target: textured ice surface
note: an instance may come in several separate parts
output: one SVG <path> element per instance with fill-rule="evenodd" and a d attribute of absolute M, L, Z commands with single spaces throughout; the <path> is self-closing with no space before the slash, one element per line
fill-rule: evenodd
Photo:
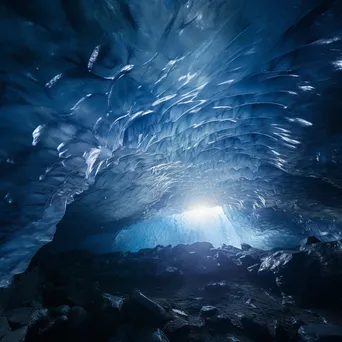
<path fill-rule="evenodd" d="M 84 242 L 82 247 L 97 253 L 104 253 L 115 250 L 128 251 L 137 251 L 144 248 L 152 248 L 157 245 L 161 245 L 165 246 L 170 244 L 173 246 L 180 244 L 189 244 L 200 241 L 204 241 L 212 243 L 216 247 L 220 247 L 224 243 L 240 248 L 241 244 L 240 238 L 220 207 L 192 210 L 181 214 L 177 214 L 167 217 L 155 217 L 132 225 L 122 230 L 116 237 L 105 234 L 93 235 Z"/>
<path fill-rule="evenodd" d="M 55 225 L 62 219 L 67 203 L 69 215 L 77 218 L 66 229 L 80 229 L 89 222 L 96 222 L 94 229 L 119 222 L 182 212 L 194 201 L 210 205 L 221 205 L 236 229 L 261 241 L 276 244 L 285 237 L 294 242 L 300 236 L 315 233 L 327 238 L 340 237 L 342 212 L 341 199 L 342 173 L 341 114 L 342 52 L 342 2 L 332 0 L 138 0 L 34 0 L 30 1 L 2 0 L 0 6 L 0 142 L 0 214 L 0 285 L 6 285 L 12 275 L 24 269 L 34 253 L 54 235 Z"/>

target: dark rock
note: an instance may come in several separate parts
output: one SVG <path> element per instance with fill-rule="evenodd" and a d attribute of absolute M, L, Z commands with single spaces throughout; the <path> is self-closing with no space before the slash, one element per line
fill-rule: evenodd
<path fill-rule="evenodd" d="M 240 260 L 241 265 L 247 268 L 260 262 L 260 260 L 259 258 L 254 256 L 250 254 L 245 254 L 247 255 L 241 255 L 243 256 L 239 257 L 239 262 Z"/>
<path fill-rule="evenodd" d="M 314 244 L 318 243 L 322 243 L 321 242 L 319 239 L 314 236 L 310 236 L 304 239 L 300 242 L 301 246 L 305 246 Z"/>
<path fill-rule="evenodd" d="M 254 341 L 259 342 L 263 342 L 270 341 L 272 340 L 271 335 L 266 325 L 262 324 L 258 322 L 253 318 L 252 317 L 242 316 L 241 319 L 241 324 L 247 335 L 249 335 Z"/>
<path fill-rule="evenodd" d="M 15 309 L 12 310 L 7 312 L 6 314 L 8 322 L 12 330 L 15 330 L 28 325 L 31 319 L 32 314 L 35 310 L 33 308 L 27 307 L 24 307 Z"/>
<path fill-rule="evenodd" d="M 114 296 L 110 294 L 106 293 L 105 292 L 102 296 L 102 305 L 101 307 L 102 311 L 115 315 L 119 315 L 122 308 L 124 302 L 123 298 L 118 296 Z"/>
<path fill-rule="evenodd" d="M 292 317 L 291 320 L 291 326 L 292 328 L 298 330 L 303 324 L 304 326 L 304 322 L 299 319 L 295 317 Z"/>
<path fill-rule="evenodd" d="M 185 312 L 181 310 L 177 309 L 172 309 L 172 312 L 178 316 L 184 317 L 188 317 L 188 314 Z"/>
<path fill-rule="evenodd" d="M 290 339 L 289 335 L 287 331 L 284 326 L 282 326 L 277 320 L 275 323 L 274 329 L 275 341 L 278 342 L 288 342 Z"/>
<path fill-rule="evenodd" d="M 42 304 L 40 302 L 34 301 L 30 301 L 32 302 L 28 302 L 27 305 L 24 305 L 32 308 L 35 310 L 38 310 L 43 308 Z"/>
<path fill-rule="evenodd" d="M 254 264 L 248 267 L 247 266 L 247 271 L 252 275 L 257 275 L 258 273 L 259 267 L 260 269 L 260 264 L 258 263 L 256 264 Z"/>
<path fill-rule="evenodd" d="M 284 295 L 293 295 L 298 297 L 313 296 L 312 292 L 315 288 L 313 280 L 314 279 L 318 281 L 318 273 L 319 263 L 306 253 L 297 251 L 279 251 L 266 258 L 262 263 L 259 269 L 258 273 L 265 278 L 268 275 L 272 274 L 279 289 Z"/>
<path fill-rule="evenodd" d="M 243 251 L 247 251 L 253 248 L 249 245 L 245 243 L 242 243 L 241 246 L 241 250 Z"/>
<path fill-rule="evenodd" d="M 218 314 L 218 309 L 216 307 L 212 306 L 203 306 L 200 311 L 200 315 L 203 317 L 212 317 Z"/>
<path fill-rule="evenodd" d="M 37 341 L 39 338 L 40 333 L 46 329 L 51 326 L 52 323 L 50 318 L 49 311 L 48 309 L 41 309 L 36 311 L 32 314 L 31 319 L 29 323 L 26 339 L 26 342 Z"/>
<path fill-rule="evenodd" d="M 342 341 L 342 327 L 334 325 L 326 324 L 311 324 L 309 325 L 305 325 L 300 328 L 298 332 L 301 341 L 306 342 L 317 342 L 315 341 L 322 342 L 335 342 Z"/>
<path fill-rule="evenodd" d="M 124 301 L 122 297 L 115 296 L 107 293 L 100 294 L 93 304 L 92 309 L 92 325 L 98 332 L 99 330 L 98 337 L 104 340 L 108 338 L 112 335 L 113 330 L 121 323 L 121 313 L 123 306 Z"/>
<path fill-rule="evenodd" d="M 219 282 L 214 282 L 207 284 L 205 288 L 208 291 L 217 293 L 215 292 L 217 292 L 221 293 L 227 291 L 229 287 L 227 282 L 225 281 L 221 281 Z"/>
<path fill-rule="evenodd" d="M 224 315 L 216 315 L 218 316 L 208 318 L 206 319 L 205 324 L 208 328 L 213 329 L 214 332 L 221 333 L 225 333 L 229 331 L 231 327 L 231 323 L 230 318 Z"/>
<path fill-rule="evenodd" d="M 66 305 L 63 305 L 56 308 L 53 308 L 51 311 L 54 313 L 52 314 L 59 315 L 68 315 L 68 314 L 70 310 L 70 306 Z"/>
<path fill-rule="evenodd" d="M 67 316 L 62 315 L 55 320 L 52 320 L 48 322 L 42 321 L 37 324 L 33 326 L 30 326 L 26 337 L 25 342 L 49 342 L 72 341 L 79 341 L 83 336 L 81 330 L 76 330 L 76 333 L 72 330 L 69 329 L 69 322 Z"/>
<path fill-rule="evenodd" d="M 86 310 L 83 307 L 77 306 L 73 307 L 72 307 L 69 312 L 68 317 L 70 324 L 71 327 L 77 329 L 82 328 L 86 323 L 88 318 L 88 314 Z"/>
<path fill-rule="evenodd" d="M 178 342 L 187 341 L 187 339 L 190 333 L 190 324 L 186 321 L 182 319 L 178 319 L 170 321 L 166 324 L 163 330 L 170 340 L 172 342 Z"/>
<path fill-rule="evenodd" d="M 169 342 L 169 340 L 166 336 L 162 330 L 158 329 L 153 333 L 152 334 L 151 342 Z"/>
<path fill-rule="evenodd" d="M 197 252 L 198 254 L 205 255 L 210 255 L 210 251 L 213 247 L 213 245 L 211 243 L 207 242 L 197 242 L 190 245 L 189 246 L 189 250 L 193 250 Z"/>
<path fill-rule="evenodd" d="M 143 294 L 143 293 L 136 289 L 132 293 L 129 299 L 124 301 L 123 309 L 123 315 L 125 319 L 137 325 L 156 327 L 162 326 L 165 322 L 169 320 L 170 318 L 163 307 Z"/>
<path fill-rule="evenodd" d="M 6 317 L 0 317 L 0 340 L 11 331 L 10 327 L 8 323 L 8 321 Z"/>
<path fill-rule="evenodd" d="M 287 296 L 292 296 L 294 300 L 297 304 L 309 306 L 336 306 L 340 305 L 336 299 L 340 297 L 340 290 L 342 286 L 342 244 L 339 240 L 334 242 L 320 243 L 306 246 L 302 246 L 300 251 L 279 251 L 265 258 L 260 266 L 259 271 L 259 275 L 272 275 L 275 280 L 280 292 Z"/>
<path fill-rule="evenodd" d="M 184 272 L 177 268 L 172 266 L 168 266 L 170 267 L 165 268 L 161 274 L 161 276 L 169 278 L 170 277 L 179 277 L 184 275 Z"/>
<path fill-rule="evenodd" d="M 7 334 L 1 341 L 2 342 L 24 342 L 27 331 L 27 327 L 25 326 L 18 329 Z"/>

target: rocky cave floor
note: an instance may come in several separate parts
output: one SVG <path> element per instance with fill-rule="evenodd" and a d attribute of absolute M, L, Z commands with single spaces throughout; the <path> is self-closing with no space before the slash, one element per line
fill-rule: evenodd
<path fill-rule="evenodd" d="M 220 248 L 214 248 L 208 243 L 196 243 L 191 245 L 159 246 L 134 253 L 114 253 L 103 255 L 95 255 L 79 251 L 52 254 L 42 251 L 38 253 L 25 273 L 16 277 L 12 287 L 0 291 L 0 342 L 48 342 L 52 341 L 113 342 L 166 342 L 273 341 L 342 341 L 342 242 L 320 242 L 313 237 L 305 240 L 301 245 L 289 250 L 262 251 L 243 244 L 240 249 L 224 245 Z"/>

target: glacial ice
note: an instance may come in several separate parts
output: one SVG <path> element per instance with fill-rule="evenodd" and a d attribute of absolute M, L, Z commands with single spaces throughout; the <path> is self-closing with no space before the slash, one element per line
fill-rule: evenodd
<path fill-rule="evenodd" d="M 203 208 L 190 210 L 180 214 L 176 214 L 168 217 L 154 217 L 134 224 L 123 229 L 115 237 L 108 234 L 102 234 L 92 235 L 81 244 L 81 247 L 89 250 L 95 253 L 108 253 L 116 250 L 123 251 L 130 251 L 135 252 L 144 248 L 153 248 L 158 245 L 168 246 L 169 245 L 175 246 L 179 244 L 190 244 L 201 241 L 209 242 L 215 247 L 220 247 L 224 244 L 231 245 L 240 248 L 241 244 L 241 240 L 234 228 L 225 215 L 221 207 L 216 207 L 212 208 Z"/>
<path fill-rule="evenodd" d="M 288 244 L 313 233 L 323 239 L 341 238 L 341 203 L 342 171 L 341 98 L 342 2 L 332 0 L 211 0 L 116 0 L 34 1 L 3 0 L 0 5 L 0 39 L 2 50 L 0 57 L 0 147 L 0 227 L 0 286 L 8 285 L 13 275 L 24 270 L 38 249 L 52 239 L 58 222 L 63 230 L 80 230 L 92 221 L 94 231 L 104 226 L 122 227 L 121 222 L 134 222 L 182 213 L 194 200 L 214 207 L 220 204 L 237 233 L 250 238 L 252 243 L 272 247 L 285 240 Z M 71 226 L 63 217 L 67 208 L 68 217 L 75 217 Z"/>

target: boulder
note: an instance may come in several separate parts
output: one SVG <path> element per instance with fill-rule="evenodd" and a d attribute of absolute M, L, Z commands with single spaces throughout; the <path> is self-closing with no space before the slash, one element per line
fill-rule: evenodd
<path fill-rule="evenodd" d="M 163 330 L 170 340 L 172 342 L 178 342 L 187 341 L 188 337 L 190 333 L 190 329 L 191 329 L 190 325 L 186 320 L 182 319 L 177 319 L 168 322 L 163 329 Z"/>
<path fill-rule="evenodd" d="M 338 305 L 336 298 L 340 298 L 340 290 L 342 286 L 342 243 L 339 241 L 314 244 L 301 247 L 300 251 L 287 250 L 274 253 L 264 259 L 259 268 L 259 275 L 273 277 L 280 291 L 286 296 L 292 296 L 296 303 L 309 306 L 317 305 L 326 307 Z"/>
<path fill-rule="evenodd" d="M 158 329 L 156 331 L 152 333 L 151 340 L 151 342 L 169 342 L 169 340 L 166 336 L 162 330 Z"/>
<path fill-rule="evenodd" d="M 328 324 L 310 324 L 308 325 L 304 325 L 299 329 L 298 334 L 301 342 L 333 342 L 342 341 L 342 327 L 334 325 Z"/>
<path fill-rule="evenodd" d="M 29 307 L 20 307 L 22 308 L 18 308 L 8 311 L 6 314 L 7 319 L 10 326 L 12 330 L 15 330 L 28 325 L 31 319 L 32 315 L 35 310 L 33 308 Z"/>
<path fill-rule="evenodd" d="M 231 323 L 230 318 L 224 315 L 215 315 L 217 316 L 207 318 L 205 321 L 205 326 L 212 330 L 216 333 L 227 333 L 231 328 Z"/>
<path fill-rule="evenodd" d="M 252 249 L 252 245 L 251 247 L 250 245 L 245 243 L 241 243 L 241 250 L 243 251 L 247 251 L 251 249 Z"/>
<path fill-rule="evenodd" d="M 102 300 L 101 311 L 103 311 L 110 314 L 118 316 L 120 314 L 124 301 L 123 297 L 115 296 L 107 293 L 103 293 L 105 294 L 102 294 Z"/>
<path fill-rule="evenodd" d="M 28 327 L 24 326 L 20 328 L 7 334 L 1 341 L 2 342 L 24 342 L 27 332 L 27 328 Z"/>
<path fill-rule="evenodd" d="M 0 317 L 0 342 L 2 338 L 10 332 L 11 332 L 11 329 L 8 323 L 8 321 L 6 317 Z"/>
<path fill-rule="evenodd" d="M 275 341 L 278 342 L 288 342 L 290 339 L 289 333 L 288 332 L 283 325 L 282 325 L 277 321 L 276 320 L 274 327 L 274 333 Z"/>
<path fill-rule="evenodd" d="M 83 307 L 79 306 L 75 306 L 71 308 L 68 315 L 69 322 L 71 327 L 75 329 L 79 329 L 85 326 L 88 318 L 88 314 L 86 310 Z"/>
<path fill-rule="evenodd" d="M 54 313 L 52 314 L 61 315 L 68 315 L 68 314 L 70 310 L 70 306 L 66 305 L 61 305 L 63 306 L 60 306 L 51 310 Z"/>
<path fill-rule="evenodd" d="M 135 289 L 129 299 L 124 301 L 123 308 L 122 308 L 125 319 L 136 325 L 148 326 L 153 327 L 159 327 L 164 325 L 170 318 L 163 307 L 145 295 L 137 289 Z"/>
<path fill-rule="evenodd" d="M 307 237 L 300 242 L 300 245 L 302 246 L 313 245 L 311 244 L 321 243 L 321 242 L 317 237 L 313 236 L 308 236 L 310 237 Z"/>
<path fill-rule="evenodd" d="M 203 306 L 200 311 L 200 316 L 203 317 L 207 318 L 208 317 L 212 317 L 219 313 L 217 312 L 219 311 L 216 307 L 212 306 Z"/>
<path fill-rule="evenodd" d="M 26 338 L 25 342 L 43 342 L 58 341 L 58 339 L 63 339 L 67 334 L 61 335 L 63 330 L 59 324 L 56 328 L 56 321 L 53 320 L 49 314 L 49 309 L 40 309 L 35 312 L 32 316 L 31 320 L 29 324 Z M 60 316 L 57 321 L 63 317 L 68 318 L 65 316 Z"/>
<path fill-rule="evenodd" d="M 263 342 L 272 341 L 272 338 L 267 326 L 259 322 L 255 319 L 251 317 L 246 316 L 242 316 L 241 319 L 241 324 L 247 335 L 249 335 L 254 341 L 259 342 Z"/>

